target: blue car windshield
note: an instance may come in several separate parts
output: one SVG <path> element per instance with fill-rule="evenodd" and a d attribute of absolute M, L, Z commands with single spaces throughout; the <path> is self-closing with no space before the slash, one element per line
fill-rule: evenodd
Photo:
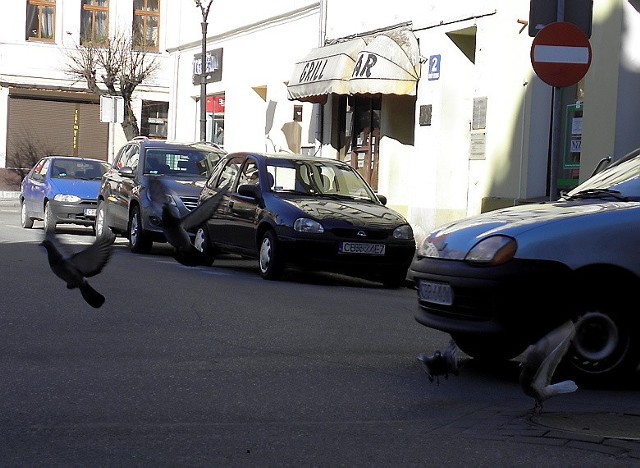
<path fill-rule="evenodd" d="M 102 163 L 98 161 L 91 161 L 75 159 L 59 159 L 52 160 L 51 178 L 70 179 L 93 180 L 100 180 L 103 174 L 108 170 L 109 166 L 106 162 Z"/>
<path fill-rule="evenodd" d="M 614 194 L 618 197 L 622 197 L 636 200 L 640 199 L 640 156 L 635 157 L 612 165 L 591 177 L 581 184 L 567 193 L 565 198 L 580 198 L 580 194 L 606 195 L 607 193 Z"/>
<path fill-rule="evenodd" d="M 318 157 L 318 161 L 284 160 L 270 162 L 267 166 L 267 170 L 273 177 L 272 191 L 308 195 L 367 200 L 376 202 L 377 198 L 371 189 L 357 171 L 346 165 L 333 163 L 329 160 L 324 161 Z"/>

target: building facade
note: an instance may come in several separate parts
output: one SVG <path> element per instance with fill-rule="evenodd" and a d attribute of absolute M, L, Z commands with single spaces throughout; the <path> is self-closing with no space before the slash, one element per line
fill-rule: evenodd
<path fill-rule="evenodd" d="M 166 7 L 161 0 L 22 0 L 5 3 L 0 26 L 0 121 L 4 123 L 0 128 L 0 168 L 6 176 L 28 168 L 22 167 L 34 156 L 49 154 L 77 155 L 108 160 L 126 140 L 119 125 L 101 121 L 100 95 L 88 92 L 86 82 L 77 81 L 67 72 L 71 53 L 80 45 L 101 44 L 105 37 L 120 34 L 133 38 L 134 43 L 141 47 L 149 47 L 149 56 L 158 59 L 159 68 L 152 78 L 138 86 L 132 103 L 141 133 L 166 138 L 169 95 L 170 73 L 165 72 L 164 62 L 168 60 L 162 32 L 167 28 Z"/>
<path fill-rule="evenodd" d="M 57 133 L 73 136 L 77 102 L 89 108 L 99 106 L 95 97 L 83 92 L 82 83 L 71 83 L 60 70 L 61 51 L 78 43 L 82 36 L 84 8 L 89 4 L 108 5 L 110 31 L 140 23 L 135 11 L 157 10 L 155 37 L 163 71 L 137 90 L 135 103 L 143 134 L 185 141 L 200 140 L 200 135 L 230 151 L 291 151 L 349 161 L 393 207 L 409 219 L 419 240 L 434 226 L 497 207 L 552 198 L 586 178 L 604 155 L 618 157 L 640 145 L 640 133 L 636 131 L 635 115 L 640 97 L 640 52 L 636 46 L 640 32 L 640 6 L 637 0 L 599 0 L 593 4 L 590 66 L 584 78 L 574 85 L 554 89 L 533 72 L 530 54 L 533 40 L 528 23 L 531 0 L 399 0 L 372 4 L 369 0 L 291 0 L 271 2 L 260 0 L 213 0 L 203 36 L 203 11 L 192 1 L 136 0 L 137 10 L 124 0 L 27 0 L 13 3 L 0 31 L 0 115 L 7 115 L 7 125 L 0 128 L 0 166 L 6 167 L 19 128 L 39 129 L 42 135 L 53 122 L 72 126 Z M 29 38 L 25 6 L 55 3 L 56 16 L 54 41 Z M 82 111 L 81 126 L 93 119 L 92 149 L 102 145 L 102 157 L 123 142 L 121 133 Z M 82 153 L 84 140 L 80 137 L 77 148 Z M 204 79 L 205 102 L 201 103 Z"/>

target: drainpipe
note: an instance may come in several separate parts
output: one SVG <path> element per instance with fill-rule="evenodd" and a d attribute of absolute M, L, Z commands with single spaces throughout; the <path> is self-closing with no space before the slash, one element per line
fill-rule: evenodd
<path fill-rule="evenodd" d="M 324 126 L 324 104 L 313 104 L 317 112 L 313 112 L 317 115 L 315 124 L 316 126 L 316 139 L 319 143 L 319 147 L 315 151 L 316 155 L 321 150 L 323 143 L 323 138 L 324 134 L 323 130 Z M 320 48 L 325 45 L 327 16 L 326 14 L 327 6 L 327 0 L 320 0 L 319 7 L 320 8 L 319 15 L 319 35 L 318 40 Z"/>

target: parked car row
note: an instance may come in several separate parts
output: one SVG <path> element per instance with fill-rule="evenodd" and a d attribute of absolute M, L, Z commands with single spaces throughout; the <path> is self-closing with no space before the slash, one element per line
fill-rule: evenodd
<path fill-rule="evenodd" d="M 58 223 L 73 223 L 93 227 L 97 236 L 114 234 L 128 237 L 130 250 L 135 253 L 149 253 L 154 242 L 167 242 L 163 228 L 163 206 L 168 205 L 176 217 L 183 218 L 222 190 L 216 210 L 189 230 L 195 248 L 200 252 L 203 265 L 210 265 L 220 253 L 233 253 L 258 260 L 261 276 L 266 279 L 279 279 L 288 267 L 335 272 L 378 281 L 389 287 L 396 287 L 406 282 L 408 269 L 416 249 L 412 228 L 403 216 L 386 206 L 386 197 L 374 192 L 356 170 L 344 162 L 326 158 L 285 154 L 239 153 L 228 154 L 217 146 L 205 143 L 182 143 L 138 137 L 124 145 L 116 154 L 111 165 L 99 160 L 62 156 L 46 157 L 39 161 L 24 179 L 20 196 L 22 227 L 31 228 L 35 219 L 43 219 L 46 231 L 53 231 Z"/>
<path fill-rule="evenodd" d="M 148 253 L 154 242 L 166 242 L 162 224 L 162 205 L 169 204 L 179 218 L 183 217 L 224 188 L 225 193 L 212 216 L 190 231 L 195 246 L 202 254 L 202 263 L 210 265 L 221 252 L 234 253 L 259 260 L 260 272 L 265 279 L 279 279 L 288 266 L 342 273 L 368 278 L 395 287 L 406 281 L 407 272 L 416 248 L 412 229 L 405 218 L 386 206 L 386 198 L 376 194 L 355 169 L 345 163 L 331 159 L 298 155 L 247 153 L 226 154 L 222 149 L 206 144 L 180 144 L 140 138 L 129 143 L 118 152 L 110 169 L 104 174 L 99 192 L 95 227 L 97 236 L 103 235 L 108 227 L 114 234 L 128 236 L 131 252 Z"/>

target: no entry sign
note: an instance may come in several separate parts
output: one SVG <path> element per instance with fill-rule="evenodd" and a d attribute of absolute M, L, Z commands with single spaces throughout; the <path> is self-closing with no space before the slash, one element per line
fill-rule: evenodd
<path fill-rule="evenodd" d="M 591 61 L 591 46 L 588 38 L 575 24 L 564 22 L 556 22 L 545 26 L 535 37 L 533 41 L 530 54 L 534 71 L 543 81 L 552 86 L 559 87 L 565 87 L 575 84 L 584 77 L 589 68 Z"/>

